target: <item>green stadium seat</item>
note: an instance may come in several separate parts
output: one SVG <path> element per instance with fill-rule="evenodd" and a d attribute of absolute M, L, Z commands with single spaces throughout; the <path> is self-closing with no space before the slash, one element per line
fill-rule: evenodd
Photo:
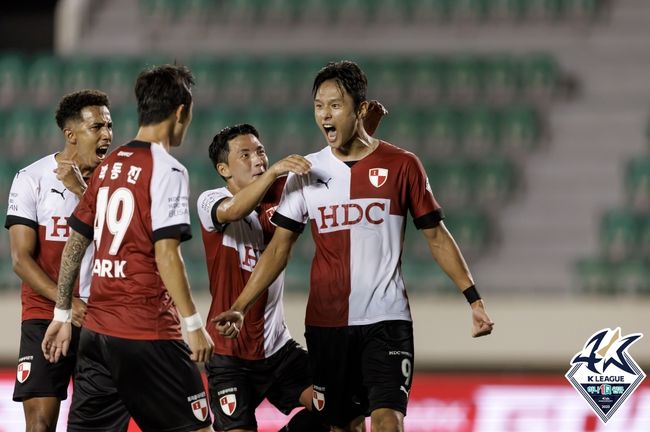
<path fill-rule="evenodd" d="M 271 163 L 272 163 L 291 154 L 299 154 L 304 155 L 315 151 L 320 147 L 316 144 L 322 142 L 321 134 L 313 119 L 313 114 L 310 110 L 298 109 L 294 109 L 285 111 L 277 117 L 277 124 L 275 134 L 272 141 L 263 138 L 262 142 L 265 146 Z"/>
<path fill-rule="evenodd" d="M 260 10 L 261 20 L 267 25 L 273 25 L 277 26 L 294 24 L 299 19 L 300 7 L 299 2 L 292 0 L 269 0 L 260 2 Z"/>
<path fill-rule="evenodd" d="M 240 107 L 249 105 L 253 102 L 258 90 L 258 82 L 263 81 L 257 74 L 259 66 L 251 57 L 233 57 L 224 62 L 223 67 L 223 72 L 219 78 L 220 98 L 220 102 L 226 105 L 236 106 Z"/>
<path fill-rule="evenodd" d="M 242 26 L 249 26 L 260 21 L 260 1 L 256 0 L 232 0 L 227 2 L 221 2 L 220 14 L 223 21 L 225 23 L 239 27 Z"/>
<path fill-rule="evenodd" d="M 94 59 L 83 57 L 62 58 L 62 73 L 61 92 L 66 94 L 84 89 L 97 87 L 98 81 L 96 74 L 96 64 Z"/>
<path fill-rule="evenodd" d="M 46 109 L 34 113 L 37 127 L 36 134 L 36 139 L 33 146 L 34 154 L 53 152 L 61 151 L 65 143 L 63 133 L 56 123 L 55 114 L 52 110 Z"/>
<path fill-rule="evenodd" d="M 552 20 L 558 20 L 566 17 L 568 10 L 569 2 L 566 0 L 544 0 L 544 5 L 545 15 Z"/>
<path fill-rule="evenodd" d="M 577 280 L 577 287 L 582 293 L 600 295 L 612 295 L 616 293 L 616 288 L 614 281 L 615 268 L 610 262 L 603 258 L 599 257 L 592 257 L 579 260 L 575 265 Z"/>
<path fill-rule="evenodd" d="M 362 62 L 362 67 L 368 76 L 369 88 L 368 94 L 370 99 L 376 99 L 383 103 L 387 107 L 399 103 L 404 94 L 405 89 L 404 82 L 404 77 L 407 72 L 403 60 L 398 58 L 379 57 L 375 57 Z"/>
<path fill-rule="evenodd" d="M 466 103 L 477 100 L 480 96 L 483 85 L 482 84 L 483 65 L 479 56 L 459 54 L 452 56 L 449 60 L 446 83 L 448 87 L 448 97 L 450 101 L 461 103 Z"/>
<path fill-rule="evenodd" d="M 135 101 L 134 90 L 134 84 L 139 71 L 135 70 L 131 59 L 123 57 L 109 57 L 98 62 L 97 74 L 98 88 L 107 93 L 112 105 L 116 107 L 129 101 Z"/>
<path fill-rule="evenodd" d="M 650 268 L 644 260 L 638 259 L 629 259 L 618 264 L 615 274 L 615 282 L 617 293 L 630 295 L 641 294 L 650 294 Z"/>
<path fill-rule="evenodd" d="M 489 243 L 491 234 L 490 221 L 486 213 L 476 208 L 468 207 L 458 211 L 452 211 L 446 212 L 445 224 L 458 244 L 464 255 L 468 259 L 477 257 L 483 252 Z M 440 204 L 445 208 L 445 203 Z"/>
<path fill-rule="evenodd" d="M 259 77 L 257 96 L 264 105 L 271 106 L 284 106 L 293 100 L 294 80 L 294 76 L 297 66 L 297 62 L 292 58 L 279 56 L 281 57 L 268 57 L 262 61 L 259 66 L 261 71 Z M 301 91 L 307 91 L 307 89 L 298 89 Z"/>
<path fill-rule="evenodd" d="M 554 93 L 556 84 L 560 76 L 559 67 L 554 58 L 548 54 L 544 53 L 535 53 L 526 56 L 520 60 L 522 87 L 524 94 L 529 100 L 543 102 L 550 100 Z"/>
<path fill-rule="evenodd" d="M 420 148 L 421 156 L 428 159 L 446 157 L 460 154 L 460 143 L 461 119 L 458 113 L 454 109 L 442 106 L 434 110 L 426 112 L 422 115 L 422 126 L 421 136 L 424 149 Z"/>
<path fill-rule="evenodd" d="M 454 209 L 462 207 L 470 203 L 472 193 L 471 174 L 471 167 L 467 159 L 455 158 L 457 159 L 448 159 L 443 162 L 425 164 L 426 170 L 432 189 L 434 195 L 442 206 L 449 209 Z"/>
<path fill-rule="evenodd" d="M 335 14 L 337 3 L 329 0 L 306 0 L 298 2 L 298 13 L 299 19 L 303 24 L 307 24 L 310 26 L 321 26 L 330 24 L 335 18 Z"/>
<path fill-rule="evenodd" d="M 61 97 L 61 79 L 62 73 L 60 60 L 56 57 L 48 55 L 42 55 L 35 58 L 28 66 L 26 80 L 26 89 L 29 96 L 30 103 L 34 106 L 49 106 L 53 103 L 56 103 L 57 99 Z"/>
<path fill-rule="evenodd" d="M 646 211 L 650 210 L 650 158 L 646 157 L 638 158 L 629 159 L 625 167 L 625 191 L 627 203 L 633 208 L 642 211 Z"/>
<path fill-rule="evenodd" d="M 370 20 L 370 11 L 373 6 L 374 8 L 374 2 L 368 2 L 365 0 L 330 0 L 337 5 L 334 16 L 336 24 L 340 26 L 357 25 L 362 25 L 367 24 Z"/>
<path fill-rule="evenodd" d="M 406 24 L 412 20 L 413 6 L 414 0 L 376 0 L 373 4 L 373 8 L 370 8 L 371 18 L 375 23 L 380 25 L 387 24 Z"/>
<path fill-rule="evenodd" d="M 638 248 L 640 256 L 641 256 L 650 262 L 650 213 L 644 212 L 638 216 Z"/>
<path fill-rule="evenodd" d="M 462 131 L 462 148 L 465 155 L 473 158 L 486 156 L 494 152 L 497 146 L 498 134 L 498 122 L 497 117 L 491 109 L 485 107 L 477 106 L 466 111 L 462 114 L 460 130 Z"/>
<path fill-rule="evenodd" d="M 609 209 L 601 216 L 600 229 L 600 235 L 601 249 L 605 257 L 612 261 L 617 262 L 629 257 L 634 256 L 637 249 L 640 225 L 637 215 L 626 209 Z"/>
<path fill-rule="evenodd" d="M 519 80 L 517 64 L 515 60 L 509 55 L 494 55 L 486 58 L 483 71 L 484 97 L 493 104 L 501 104 L 514 101 L 518 94 L 519 88 Z"/>
<path fill-rule="evenodd" d="M 18 107 L 6 112 L 1 116 L 4 118 L 2 129 L 0 132 L 0 140 L 3 144 L 5 153 L 12 157 L 29 156 L 37 145 L 37 134 L 38 126 L 36 113 L 31 107 Z"/>
<path fill-rule="evenodd" d="M 494 8 L 494 0 L 456 0 L 455 4 L 457 17 L 467 19 L 474 21 L 485 21 L 491 18 Z"/>
<path fill-rule="evenodd" d="M 478 205 L 485 209 L 493 209 L 497 208 L 508 201 L 514 191 L 516 182 L 516 177 L 515 168 L 509 160 L 499 157 L 482 160 L 476 164 L 473 173 L 473 186 L 475 201 Z"/>
<path fill-rule="evenodd" d="M 447 64 L 443 58 L 434 56 L 428 56 L 411 59 L 413 60 L 406 60 L 405 69 L 408 72 L 405 84 L 405 92 L 409 103 L 420 106 L 443 101 L 446 96 L 446 87 L 445 76 Z"/>
<path fill-rule="evenodd" d="M 211 55 L 199 56 L 193 57 L 189 63 L 189 66 L 195 78 L 197 91 L 193 93 L 193 98 L 195 105 L 199 107 L 208 106 L 219 100 L 219 81 L 221 73 L 221 64 L 218 59 Z"/>
<path fill-rule="evenodd" d="M 412 110 L 408 109 L 401 109 L 397 112 L 392 112 L 382 120 L 378 129 L 379 133 L 374 134 L 397 146 L 419 154 L 421 145 L 421 126 L 420 113 L 416 110 Z"/>
<path fill-rule="evenodd" d="M 0 108 L 9 106 L 16 102 L 22 93 L 23 89 L 24 76 L 25 70 L 23 58 L 18 55 L 4 54 L 0 54 Z"/>
<path fill-rule="evenodd" d="M 127 107 L 123 108 L 115 108 L 111 109 L 111 117 L 113 124 L 113 143 L 110 150 L 111 150 L 131 140 L 135 137 L 138 130 L 138 119 L 137 112 L 135 107 Z"/>
<path fill-rule="evenodd" d="M 222 129 L 235 123 L 241 123 L 240 119 L 235 119 L 232 112 L 219 108 L 212 108 L 214 109 L 195 110 L 193 120 L 187 132 L 188 148 L 192 154 L 207 157 L 209 146 L 216 134 Z"/>
<path fill-rule="evenodd" d="M 502 154 L 518 157 L 529 153 L 536 148 L 541 138 L 541 129 L 540 120 L 538 114 L 533 107 L 526 106 L 514 105 L 501 112 L 499 128 L 499 142 Z"/>

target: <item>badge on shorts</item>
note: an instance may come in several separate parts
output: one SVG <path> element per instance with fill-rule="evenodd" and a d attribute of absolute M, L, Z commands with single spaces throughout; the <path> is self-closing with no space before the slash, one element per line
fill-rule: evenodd
<path fill-rule="evenodd" d="M 237 406 L 236 395 L 234 394 L 229 394 L 222 396 L 219 400 L 221 409 L 226 415 L 231 416 L 234 412 Z"/>
<path fill-rule="evenodd" d="M 191 405 L 193 412 L 196 418 L 200 421 L 204 421 L 207 417 L 209 411 L 207 402 L 206 398 L 202 398 L 192 402 Z"/>
<path fill-rule="evenodd" d="M 369 179 L 372 185 L 378 188 L 382 186 L 386 181 L 388 174 L 388 170 L 384 168 L 373 168 L 369 170 Z"/>
<path fill-rule="evenodd" d="M 313 405 L 318 411 L 322 411 L 324 408 L 325 402 L 325 398 L 324 394 L 316 390 L 313 390 Z"/>
<path fill-rule="evenodd" d="M 577 391 L 587 402 L 605 424 L 616 411 L 643 381 L 645 375 L 627 351 L 631 345 L 644 335 L 640 333 L 631 334 L 621 337 L 620 328 L 613 329 L 605 328 L 592 335 L 585 344 L 581 352 L 577 353 L 571 362 L 572 366 L 565 376 Z"/>
<path fill-rule="evenodd" d="M 17 378 L 18 382 L 23 383 L 29 378 L 31 370 L 31 362 L 22 362 L 18 364 L 17 371 Z"/>

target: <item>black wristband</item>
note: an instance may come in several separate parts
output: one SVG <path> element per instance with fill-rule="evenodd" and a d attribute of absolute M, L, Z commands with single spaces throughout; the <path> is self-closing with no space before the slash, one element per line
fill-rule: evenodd
<path fill-rule="evenodd" d="M 481 299 L 481 297 L 476 289 L 475 285 L 473 285 L 462 291 L 462 292 L 469 304 L 471 304 L 476 301 Z"/>

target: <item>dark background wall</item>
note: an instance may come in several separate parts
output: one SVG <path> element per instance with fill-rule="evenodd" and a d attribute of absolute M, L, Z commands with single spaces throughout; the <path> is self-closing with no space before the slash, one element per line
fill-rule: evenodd
<path fill-rule="evenodd" d="M 0 8 L 0 51 L 17 51 L 26 52 L 49 51 L 53 50 L 53 17 L 56 0 L 20 0 L 16 2 L 4 2 Z"/>

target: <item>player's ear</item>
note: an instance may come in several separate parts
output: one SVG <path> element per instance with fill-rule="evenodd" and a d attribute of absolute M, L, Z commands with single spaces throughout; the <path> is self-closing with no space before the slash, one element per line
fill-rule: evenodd
<path fill-rule="evenodd" d="M 227 164 L 221 162 L 216 165 L 217 173 L 218 171 L 219 175 L 226 179 L 228 179 L 231 177 L 231 173 L 229 168 Z"/>
<path fill-rule="evenodd" d="M 68 127 L 64 127 L 63 132 L 66 142 L 67 143 L 76 144 L 76 136 L 72 128 Z"/>
<path fill-rule="evenodd" d="M 177 108 L 175 112 L 175 115 L 177 123 L 181 123 L 182 124 L 186 122 L 189 117 L 189 113 L 190 107 L 185 105 L 186 104 L 182 104 L 177 107 Z"/>
<path fill-rule="evenodd" d="M 369 103 L 367 100 L 360 103 L 357 110 L 357 118 L 363 118 L 366 116 L 368 109 Z"/>

